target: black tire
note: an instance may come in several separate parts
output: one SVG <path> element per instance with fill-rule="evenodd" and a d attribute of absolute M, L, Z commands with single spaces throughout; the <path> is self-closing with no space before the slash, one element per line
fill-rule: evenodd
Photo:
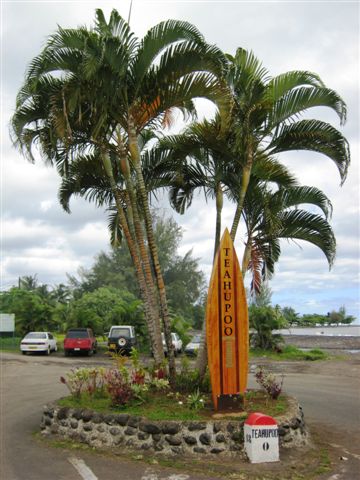
<path fill-rule="evenodd" d="M 28 353 L 26 351 L 22 351 L 22 354 L 25 355 Z"/>
<path fill-rule="evenodd" d="M 93 355 L 94 351 L 93 349 L 89 350 L 88 350 L 87 354 L 89 357 Z"/>
<path fill-rule="evenodd" d="M 70 354 L 69 350 L 64 350 L 64 354 L 65 356 L 69 356 Z"/>

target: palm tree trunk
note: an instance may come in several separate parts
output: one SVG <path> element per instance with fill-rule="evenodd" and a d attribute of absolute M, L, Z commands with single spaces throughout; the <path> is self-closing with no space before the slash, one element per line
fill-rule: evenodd
<path fill-rule="evenodd" d="M 221 183 L 219 182 L 216 189 L 216 224 L 215 241 L 213 257 L 213 262 L 214 262 L 216 254 L 220 244 L 221 230 L 221 219 L 223 204 L 223 193 Z"/>
<path fill-rule="evenodd" d="M 196 368 L 199 372 L 200 382 L 204 379 L 208 362 L 207 351 L 206 328 L 206 316 L 205 316 L 202 329 L 200 345 L 197 357 Z M 213 258 L 213 264 L 220 244 L 221 228 L 221 219 L 223 204 L 223 193 L 221 183 L 218 183 L 216 190 L 216 225 L 215 240 Z"/>
<path fill-rule="evenodd" d="M 156 337 L 155 322 L 158 321 L 155 317 L 152 307 L 151 297 L 148 290 L 140 260 L 132 237 L 129 228 L 125 213 L 121 204 L 121 201 L 113 173 L 110 159 L 107 153 L 102 153 L 102 159 L 106 173 L 109 179 L 110 184 L 115 200 L 121 224 L 135 268 L 141 296 L 144 302 L 145 317 L 147 321 L 151 344 L 155 346 L 156 344 Z M 154 349 L 154 359 L 156 364 L 159 365 L 163 360 L 163 352 L 156 349 Z"/>
<path fill-rule="evenodd" d="M 169 366 L 169 379 L 171 384 L 174 385 L 176 374 L 176 370 L 174 352 L 174 347 L 172 343 L 170 322 L 167 304 L 165 286 L 162 275 L 153 231 L 151 214 L 148 202 L 148 198 L 144 180 L 141 167 L 140 154 L 135 127 L 130 117 L 129 122 L 129 149 L 137 177 L 139 191 L 144 210 L 144 217 L 149 248 L 151 255 L 159 294 L 161 314 L 163 322 L 164 334 L 168 352 Z"/>
<path fill-rule="evenodd" d="M 130 168 L 127 156 L 127 152 L 123 146 L 121 138 L 118 136 L 120 155 L 120 167 L 124 177 L 130 201 L 129 200 L 128 208 L 132 216 L 134 229 L 140 256 L 144 270 L 146 283 L 149 294 L 153 312 L 155 313 L 154 329 L 155 333 L 155 341 L 152 345 L 153 350 L 157 352 L 156 358 L 160 358 L 164 359 L 164 354 L 162 340 L 158 300 L 151 268 L 149 256 L 145 244 L 142 227 L 137 205 L 137 201 L 134 187 L 130 172 Z"/>
<path fill-rule="evenodd" d="M 244 202 L 248 187 L 250 179 L 252 164 L 252 162 L 248 162 L 245 166 L 243 170 L 241 186 L 237 206 L 234 217 L 230 235 L 234 243 L 235 239 L 240 220 L 242 211 L 243 210 Z"/>

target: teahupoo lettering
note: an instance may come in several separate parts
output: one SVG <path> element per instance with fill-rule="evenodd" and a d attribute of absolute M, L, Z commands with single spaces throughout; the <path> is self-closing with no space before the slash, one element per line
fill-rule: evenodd
<path fill-rule="evenodd" d="M 229 311 L 231 310 L 232 304 L 230 303 L 232 299 L 232 279 L 229 268 L 230 268 L 230 261 L 229 255 L 230 248 L 224 248 L 225 256 L 224 260 L 224 264 L 225 270 L 223 280 L 223 289 L 224 311 L 225 309 L 223 320 L 223 333 L 227 338 L 233 334 L 233 318 Z"/>
<path fill-rule="evenodd" d="M 252 432 L 252 438 L 274 438 L 278 437 L 278 430 L 276 429 L 253 429 Z"/>

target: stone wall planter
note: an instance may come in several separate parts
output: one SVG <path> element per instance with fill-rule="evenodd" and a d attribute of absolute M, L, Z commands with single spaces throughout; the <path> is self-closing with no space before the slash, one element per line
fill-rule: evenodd
<path fill-rule="evenodd" d="M 133 416 L 124 413 L 114 414 L 103 414 L 90 410 L 64 407 L 60 407 L 55 403 L 44 406 L 41 424 L 42 434 L 46 436 L 54 435 L 80 442 L 96 448 L 118 448 L 170 454 L 224 455 L 229 456 L 243 454 L 243 430 L 244 420 L 231 420 L 221 419 L 202 421 L 150 421 L 143 417 Z M 279 433 L 280 447 L 285 448 L 303 446 L 308 443 L 308 433 L 305 425 L 303 412 L 297 401 L 289 396 L 289 409 L 286 415 L 276 418 L 279 426 Z"/>

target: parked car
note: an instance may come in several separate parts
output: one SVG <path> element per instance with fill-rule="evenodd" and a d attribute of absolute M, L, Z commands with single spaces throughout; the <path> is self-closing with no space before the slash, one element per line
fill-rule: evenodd
<path fill-rule="evenodd" d="M 195 335 L 191 340 L 189 344 L 186 346 L 184 351 L 186 355 L 196 356 L 200 346 L 201 339 L 201 335 Z"/>
<path fill-rule="evenodd" d="M 43 352 L 49 355 L 53 351 L 57 352 L 57 344 L 56 340 L 53 335 L 49 332 L 29 332 L 22 340 L 20 344 L 20 349 L 23 355 L 29 352 Z"/>
<path fill-rule="evenodd" d="M 88 328 L 72 328 L 74 329 L 69 329 L 64 340 L 64 353 L 66 357 L 71 353 L 79 352 L 80 353 L 86 353 L 90 356 L 97 351 L 97 341 L 93 333 L 92 329 Z"/>
<path fill-rule="evenodd" d="M 129 354 L 132 348 L 136 347 L 137 343 L 135 329 L 133 326 L 120 325 L 116 326 L 112 326 L 109 333 L 108 338 L 108 347 L 110 351 L 120 352 L 125 354 Z"/>
<path fill-rule="evenodd" d="M 171 335 L 172 339 L 172 343 L 174 347 L 174 353 L 175 357 L 178 353 L 182 353 L 182 349 L 183 345 L 182 341 L 178 334 L 174 332 L 172 332 Z M 166 355 L 167 352 L 167 347 L 166 345 L 164 333 L 162 333 L 162 338 L 163 348 Z"/>

